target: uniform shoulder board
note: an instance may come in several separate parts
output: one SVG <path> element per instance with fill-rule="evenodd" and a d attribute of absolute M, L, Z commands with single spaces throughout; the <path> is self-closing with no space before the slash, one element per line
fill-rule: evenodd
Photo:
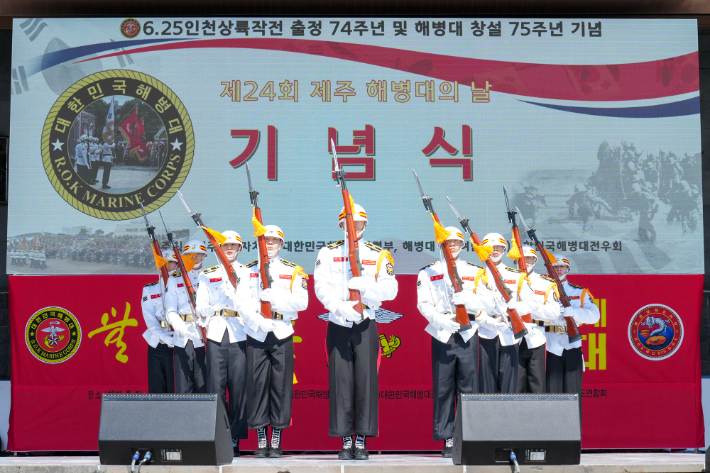
<path fill-rule="evenodd" d="M 509 271 L 516 273 L 522 273 L 522 271 L 518 269 L 507 266 L 506 265 L 506 269 Z"/>
<path fill-rule="evenodd" d="M 480 269 L 484 269 L 481 266 L 470 262 L 465 262 L 469 265 Z"/>
<path fill-rule="evenodd" d="M 364 244 L 367 247 L 375 251 L 381 252 L 384 249 L 372 243 L 365 241 Z"/>
<path fill-rule="evenodd" d="M 155 285 L 159 282 L 157 281 L 155 281 L 144 285 L 144 287 L 147 287 Z"/>
<path fill-rule="evenodd" d="M 207 274 L 216 271 L 219 267 L 219 265 L 215 265 L 217 266 L 210 267 L 204 270 L 204 273 Z"/>
<path fill-rule="evenodd" d="M 284 265 L 292 267 L 296 267 L 297 265 L 295 263 L 288 261 L 284 259 L 281 259 L 281 261 Z"/>
<path fill-rule="evenodd" d="M 577 285 L 569 283 L 571 287 L 577 288 L 582 290 L 586 289 L 584 287 Z"/>
<path fill-rule="evenodd" d="M 245 267 L 252 267 L 258 264 L 258 260 L 255 260 L 245 265 Z"/>
<path fill-rule="evenodd" d="M 549 276 L 545 275 L 540 275 L 541 277 L 542 278 L 546 280 L 551 282 L 555 282 L 555 280 Z"/>
<path fill-rule="evenodd" d="M 176 270 L 173 276 L 175 278 L 183 277 L 182 276 L 182 275 L 180 271 L 178 270 L 177 272 Z"/>
<path fill-rule="evenodd" d="M 344 244 L 344 240 L 341 240 L 327 245 L 328 248 L 333 249 L 338 247 Z"/>
<path fill-rule="evenodd" d="M 431 263 L 421 268 L 420 271 L 425 270 L 425 269 L 430 267 L 434 265 L 435 263 L 436 265 L 436 262 L 432 262 L 434 263 Z"/>

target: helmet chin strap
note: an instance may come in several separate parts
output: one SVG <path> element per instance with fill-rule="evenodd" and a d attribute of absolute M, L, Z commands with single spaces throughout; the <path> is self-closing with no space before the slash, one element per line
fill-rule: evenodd
<path fill-rule="evenodd" d="M 453 252 L 452 250 L 452 255 L 453 259 L 457 259 L 459 256 L 461 251 L 459 248 L 459 251 Z"/>

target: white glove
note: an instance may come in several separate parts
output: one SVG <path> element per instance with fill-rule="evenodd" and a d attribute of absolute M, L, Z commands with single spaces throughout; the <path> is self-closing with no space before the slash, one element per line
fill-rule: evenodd
<path fill-rule="evenodd" d="M 372 285 L 376 282 L 372 278 L 366 277 L 354 277 L 350 279 L 348 284 L 348 288 L 351 289 L 360 291 L 362 296 L 364 296 L 368 289 L 372 288 Z"/>
<path fill-rule="evenodd" d="M 520 302 L 515 300 L 515 299 L 510 298 L 512 299 L 507 303 L 507 309 L 512 310 L 517 310 L 517 309 L 520 304 Z"/>
<path fill-rule="evenodd" d="M 225 308 L 225 304 L 221 303 L 211 304 L 210 309 L 211 313 L 213 314 Z"/>
<path fill-rule="evenodd" d="M 159 335 L 159 338 L 160 342 L 170 345 L 172 342 L 173 344 L 173 338 L 172 333 L 166 331 L 162 331 Z"/>
<path fill-rule="evenodd" d="M 572 306 L 565 308 L 563 307 L 561 312 L 561 316 L 564 317 L 570 317 L 574 318 L 577 308 L 576 308 Z"/>
<path fill-rule="evenodd" d="M 259 329 L 265 332 L 268 332 L 276 330 L 276 326 L 275 322 L 271 319 L 267 319 L 260 315 L 258 316 L 262 318 L 259 322 Z"/>
<path fill-rule="evenodd" d="M 359 302 L 355 301 L 340 301 L 336 310 L 336 314 L 342 316 L 347 320 L 353 322 L 357 322 L 362 320 L 362 315 L 357 312 L 353 307 Z"/>
<path fill-rule="evenodd" d="M 441 330 L 444 330 L 448 332 L 455 332 L 460 329 L 460 324 L 453 320 L 454 315 L 451 313 L 438 313 L 434 319 L 435 324 L 439 326 Z"/>
<path fill-rule="evenodd" d="M 197 339 L 201 337 L 193 323 L 186 323 L 185 328 L 183 332 L 183 338 Z"/>
<path fill-rule="evenodd" d="M 274 295 L 274 291 L 272 288 L 268 288 L 261 291 L 260 296 L 260 300 L 266 302 L 273 302 L 275 294 Z"/>
<path fill-rule="evenodd" d="M 454 305 L 462 305 L 467 306 L 473 302 L 474 296 L 473 292 L 468 291 L 455 292 L 452 297 L 452 301 Z"/>

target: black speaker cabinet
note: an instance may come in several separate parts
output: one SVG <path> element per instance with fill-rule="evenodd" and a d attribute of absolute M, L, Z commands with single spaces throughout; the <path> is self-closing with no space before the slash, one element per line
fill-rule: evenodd
<path fill-rule="evenodd" d="M 150 451 L 152 458 L 148 464 L 165 465 L 219 465 L 230 464 L 233 459 L 233 452 L 230 427 L 223 403 L 216 394 L 105 394 L 102 398 L 100 423 L 98 440 L 100 463 L 104 465 L 129 465 L 135 452 L 140 450 L 142 459 L 146 451 Z"/>
<path fill-rule="evenodd" d="M 580 401 L 577 394 L 463 394 L 460 398 L 456 414 L 453 453 L 453 463 L 459 465 L 496 465 L 509 464 L 511 451 L 516 455 L 519 465 L 576 465 L 580 463 L 581 446 Z"/>

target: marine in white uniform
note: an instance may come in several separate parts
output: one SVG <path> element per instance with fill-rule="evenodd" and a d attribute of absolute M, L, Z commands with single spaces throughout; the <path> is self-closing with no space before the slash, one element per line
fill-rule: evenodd
<path fill-rule="evenodd" d="M 100 148 L 101 160 L 101 164 L 103 168 L 102 181 L 102 189 L 109 189 L 112 187 L 108 185 L 112 166 L 114 144 L 110 144 L 105 141 Z"/>
<path fill-rule="evenodd" d="M 101 153 L 100 147 L 98 143 L 98 139 L 95 137 L 89 137 L 89 155 L 91 163 L 91 184 L 95 184 L 98 183 L 97 177 L 100 159 Z"/>
<path fill-rule="evenodd" d="M 259 260 L 248 264 L 251 293 L 254 299 L 271 303 L 271 312 L 266 319 L 262 313 L 251 312 L 245 315 L 247 338 L 247 383 L 249 428 L 257 431 L 258 447 L 255 457 L 281 458 L 282 454 L 281 444 L 282 430 L 290 426 L 293 391 L 294 362 L 293 335 L 294 331 L 292 322 L 298 318 L 298 312 L 306 309 L 308 305 L 307 276 L 301 267 L 280 257 L 279 253 L 284 244 L 284 237 L 280 227 L 268 224 L 264 235 L 269 258 L 268 273 L 271 279 L 268 289 L 263 289 Z M 267 429 L 271 425 L 271 440 L 267 443 Z"/>
<path fill-rule="evenodd" d="M 581 401 L 583 369 L 584 363 L 580 340 L 569 344 L 565 317 L 573 317 L 577 325 L 588 324 L 596 324 L 600 318 L 600 313 L 592 295 L 588 289 L 569 283 L 567 279 L 567 275 L 571 268 L 569 260 L 562 255 L 553 255 L 553 265 L 562 283 L 565 292 L 570 299 L 571 307 L 563 308 L 560 316 L 545 327 L 547 341 L 546 345 L 547 353 L 546 378 L 547 393 L 579 393 Z"/>
<path fill-rule="evenodd" d="M 378 381 L 377 362 L 380 344 L 375 318 L 375 312 L 383 302 L 394 299 L 399 288 L 394 275 L 394 261 L 389 252 L 371 243 L 361 240 L 367 221 L 367 216 L 363 208 L 356 204 L 353 213 L 363 273 L 361 277 L 353 277 L 349 260 L 347 239 L 328 245 L 319 251 L 314 271 L 315 293 L 326 309 L 330 311 L 326 341 L 329 364 L 329 392 L 338 394 L 330 396 L 329 436 L 343 438 L 343 448 L 339 454 L 339 459 L 353 459 L 365 460 L 369 458 L 366 448 L 366 436 L 378 436 Z M 360 290 L 363 306 L 363 316 L 353 309 L 355 302 L 349 300 L 349 289 Z M 345 228 L 345 214 L 343 209 L 339 216 L 340 227 Z M 352 435 L 356 436 L 353 450 Z"/>
<path fill-rule="evenodd" d="M 84 182 L 90 185 L 92 181 L 90 173 L 90 162 L 88 156 L 88 149 L 87 144 L 88 138 L 86 134 L 80 136 L 79 143 L 75 146 L 76 169 L 79 176 Z"/>
<path fill-rule="evenodd" d="M 206 383 L 205 350 L 197 324 L 197 314 L 193 314 L 189 295 L 183 277 L 177 270 L 174 275 L 170 278 L 166 290 L 166 308 L 168 321 L 174 330 L 174 360 L 176 389 L 176 393 L 206 393 Z M 182 254 L 194 261 L 194 267 L 187 273 L 192 284 L 196 291 L 199 286 L 199 277 L 202 272 L 202 261 L 206 253 L 206 247 L 203 241 L 197 240 L 189 240 L 184 247 Z"/>
<path fill-rule="evenodd" d="M 144 319 L 147 329 L 142 335 L 148 344 L 148 381 L 149 393 L 175 393 L 175 387 L 173 361 L 173 332 L 165 316 L 165 288 L 164 283 L 160 277 L 157 281 L 145 285 L 143 289 L 141 304 Z M 174 273 L 177 266 L 177 262 L 172 251 L 165 251 L 162 255 L 167 262 L 167 269 L 170 274 Z"/>
<path fill-rule="evenodd" d="M 481 280 L 485 275 L 485 269 L 480 266 L 467 262 L 460 258 L 460 253 L 464 240 L 463 234 L 455 227 L 445 227 L 451 236 L 443 243 L 449 246 L 456 261 L 456 268 L 462 283 L 462 292 L 454 293 L 446 263 L 441 260 L 424 267 L 419 273 L 417 283 L 417 308 L 429 323 L 425 329 L 432 337 L 431 351 L 432 355 L 433 399 L 433 437 L 434 441 L 445 440 L 442 456 L 449 459 L 452 454 L 456 400 L 461 393 L 479 393 L 478 367 L 479 363 L 479 340 L 477 332 L 479 325 L 475 317 L 483 310 L 491 310 L 494 306 L 494 296 Z M 456 305 L 465 305 L 471 321 L 471 327 L 463 331 L 455 319 Z M 475 295 L 474 290 L 480 282 L 480 288 Z"/>
<path fill-rule="evenodd" d="M 237 285 L 236 290 L 231 282 L 225 269 L 220 265 L 208 268 L 201 274 L 199 287 L 197 293 L 197 310 L 207 328 L 207 392 L 220 394 L 228 413 L 231 431 L 234 455 L 239 457 L 239 440 L 248 438 L 246 382 L 247 367 L 246 350 L 246 335 L 244 321 L 244 314 L 258 311 L 257 303 L 251 296 L 249 285 L 249 270 L 236 260 L 242 248 L 242 240 L 238 233 L 233 231 L 226 231 L 221 234 L 227 239 L 220 245 L 236 273 Z"/>
<path fill-rule="evenodd" d="M 533 292 L 524 274 L 520 271 L 501 264 L 503 254 L 507 249 L 507 241 L 499 233 L 488 233 L 481 242 L 482 246 L 491 246 L 493 250 L 489 257 L 496 266 L 513 297 L 507 304 L 497 288 L 492 273 L 486 267 L 486 277 L 484 281 L 496 299 L 495 307 L 479 316 L 480 364 L 479 372 L 480 388 L 482 393 L 516 393 L 517 379 L 519 340 L 515 338 L 506 309 L 515 309 L 520 315 L 533 312 L 537 306 Z"/>
<path fill-rule="evenodd" d="M 545 345 L 546 341 L 544 325 L 560 316 L 560 306 L 556 291 L 556 285 L 553 279 L 548 276 L 544 276 L 534 272 L 534 267 L 538 260 L 536 250 L 529 246 L 523 246 L 523 255 L 526 261 L 528 279 L 538 304 L 538 308 L 531 313 L 532 323 L 525 323 L 528 333 L 520 343 L 518 363 L 517 393 L 546 393 L 545 356 Z"/>

